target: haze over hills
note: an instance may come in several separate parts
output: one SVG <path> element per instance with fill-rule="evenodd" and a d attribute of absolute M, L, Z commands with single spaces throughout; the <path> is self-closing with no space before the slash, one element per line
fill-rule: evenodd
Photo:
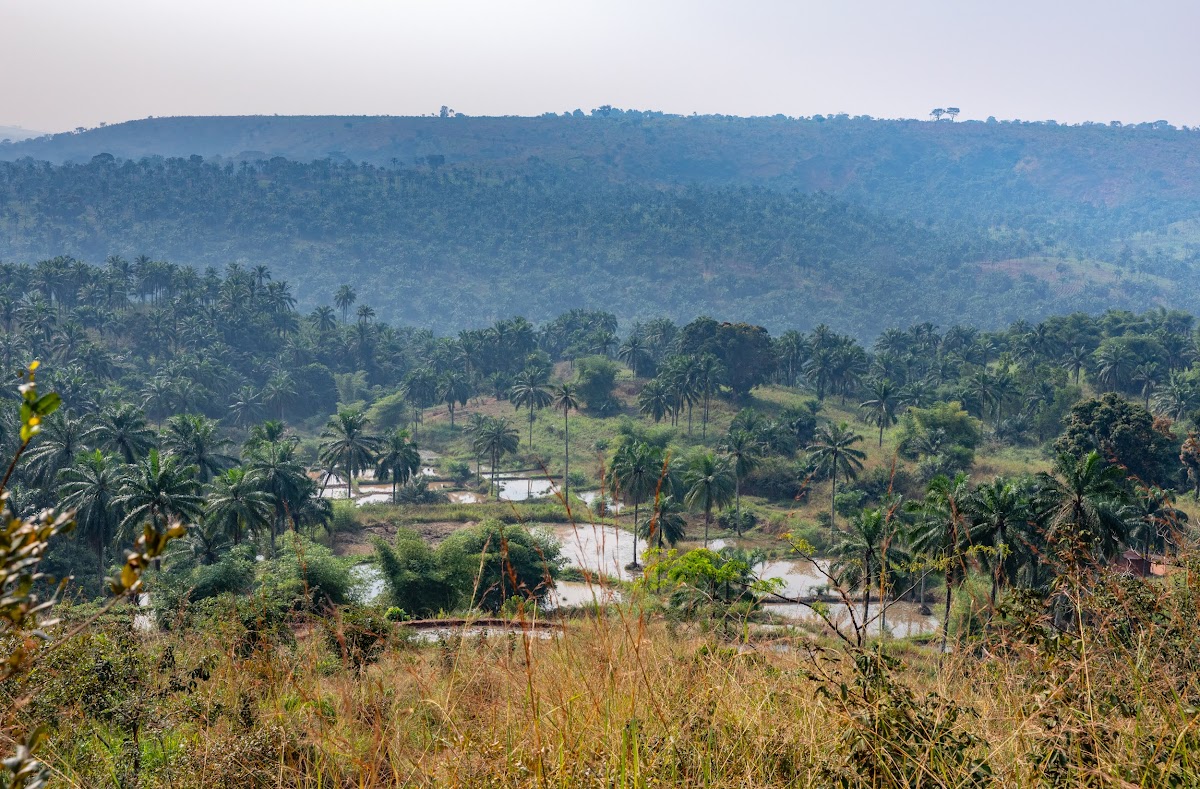
<path fill-rule="evenodd" d="M 17 142 L 36 137 L 43 136 L 44 132 L 25 129 L 18 126 L 10 126 L 0 125 L 0 141 L 6 141 Z"/>
<path fill-rule="evenodd" d="M 755 320 L 774 329 L 828 324 L 864 336 L 903 322 L 999 324 L 1071 309 L 1195 307 L 1200 203 L 1200 132 L 1153 124 L 1131 126 L 893 121 L 840 117 L 802 119 L 670 116 L 605 110 L 588 117 L 230 117 L 149 119 L 0 146 L 0 159 L 51 161 L 61 166 L 16 163 L 0 167 L 0 259 L 27 262 L 64 253 L 96 262 L 109 254 L 145 255 L 200 266 L 263 262 L 291 280 L 305 305 L 323 303 L 345 281 L 368 293 L 381 317 L 451 330 L 517 312 L 544 319 L 569 306 L 605 306 L 628 322 L 651 312 L 687 319 L 701 313 Z"/>

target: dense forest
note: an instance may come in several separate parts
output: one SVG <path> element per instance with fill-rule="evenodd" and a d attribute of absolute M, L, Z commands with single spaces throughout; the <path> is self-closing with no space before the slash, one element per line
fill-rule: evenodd
<path fill-rule="evenodd" d="M 628 771 L 764 785 L 910 786 L 928 772 L 942 785 L 985 785 L 990 777 L 1134 775 L 1150 786 L 1196 777 L 1180 699 L 1193 693 L 1195 628 L 1192 560 L 1200 478 L 1200 336 L 1193 315 L 1175 310 L 1076 312 L 991 330 L 926 322 L 885 329 L 867 343 L 823 324 L 807 329 L 660 316 L 624 327 L 611 311 L 577 308 L 538 322 L 518 316 L 450 335 L 386 323 L 363 292 L 342 283 L 306 310 L 266 265 L 202 271 L 153 259 L 112 257 L 99 267 L 62 257 L 0 269 L 0 364 L 25 373 L 0 404 L 0 444 L 13 461 L 4 488 L 2 726 L 10 774 L 111 786 L 303 786 L 336 783 L 448 785 L 528 785 L 530 763 L 565 785 L 619 785 Z M 597 569 L 573 543 L 590 530 L 632 547 L 618 563 Z M 1018 745 L 997 746 L 1017 718 L 1027 733 Z M 538 711 L 561 699 L 552 734 Z M 54 588 L 62 623 L 44 621 Z M 645 735 L 638 720 L 654 720 L 663 734 Z M 54 639 L 38 649 L 39 625 Z"/>
<path fill-rule="evenodd" d="M 891 325 L 958 320 L 988 329 L 1071 310 L 1187 308 L 1195 298 L 1198 133 L 1157 123 L 1136 126 L 884 121 L 862 118 L 687 118 L 605 109 L 583 116 L 528 118 L 186 118 L 141 121 L 1 146 L 0 225 L 0 258 L 13 263 L 67 254 L 91 262 L 143 253 L 195 267 L 266 264 L 297 283 L 295 296 L 309 307 L 342 282 L 379 295 L 375 307 L 383 319 L 445 331 L 475 328 L 515 312 L 543 322 L 565 308 L 607 304 L 624 326 L 662 314 L 683 322 L 701 313 L 759 323 L 775 331 L 826 324 L 865 340 Z M 655 310 L 648 309 L 645 292 L 656 292 Z"/>

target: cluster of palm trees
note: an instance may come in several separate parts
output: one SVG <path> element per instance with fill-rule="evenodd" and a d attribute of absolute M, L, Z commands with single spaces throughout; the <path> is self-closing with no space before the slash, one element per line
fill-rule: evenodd
<path fill-rule="evenodd" d="M 1073 573 L 1116 559 L 1124 547 L 1136 550 L 1146 568 L 1153 553 L 1165 550 L 1175 543 L 1187 515 L 1175 507 L 1172 493 L 1126 479 L 1120 468 L 1107 463 L 1094 451 L 1082 458 L 1059 456 L 1052 473 L 1013 479 L 1000 478 L 972 487 L 965 475 L 934 477 L 921 500 L 904 503 L 897 495 L 887 498 L 880 507 L 868 509 L 853 517 L 837 549 L 834 569 L 849 586 L 862 589 L 867 614 L 872 590 L 882 590 L 884 596 L 912 594 L 924 603 L 926 576 L 932 573 L 944 578 L 943 623 L 948 621 L 954 591 L 974 569 L 990 578 L 989 607 L 994 609 L 1003 590 L 1011 585 L 1043 590 L 1062 573 Z"/>
<path fill-rule="evenodd" d="M 646 383 L 639 394 L 638 401 L 640 412 L 658 422 L 669 417 L 672 426 L 678 426 L 682 415 L 686 413 L 689 436 L 693 426 L 693 407 L 699 407 L 700 413 L 702 438 L 706 438 L 712 400 L 719 393 L 724 382 L 725 372 L 719 361 L 711 354 L 695 355 L 676 355 L 668 357 L 656 376 Z"/>
<path fill-rule="evenodd" d="M 30 508 L 57 504 L 75 511 L 78 531 L 94 551 L 101 578 L 107 568 L 112 545 L 134 538 L 146 524 L 163 531 L 170 521 L 180 520 L 190 525 L 189 543 L 211 545 L 228 539 L 236 544 L 248 536 L 273 538 L 283 529 L 324 523 L 329 513 L 327 504 L 316 497 L 317 489 L 295 457 L 297 439 L 285 433 L 282 424 L 269 422 L 254 429 L 243 447 L 240 460 L 228 453 L 233 443 L 221 435 L 215 422 L 199 415 L 177 415 L 169 419 L 160 434 L 150 428 L 142 412 L 127 404 L 91 416 L 64 409 L 49 418 L 18 469 L 21 479 L 19 506 Z"/>
<path fill-rule="evenodd" d="M 319 458 L 326 470 L 326 480 L 338 469 L 343 473 L 346 485 L 346 498 L 351 498 L 354 479 L 367 469 L 373 469 L 376 481 L 391 482 L 393 503 L 397 502 L 399 488 L 415 478 L 420 469 L 421 460 L 418 447 L 405 430 L 396 429 L 383 436 L 370 433 L 370 421 L 362 410 L 344 409 L 329 419 L 320 436 Z"/>

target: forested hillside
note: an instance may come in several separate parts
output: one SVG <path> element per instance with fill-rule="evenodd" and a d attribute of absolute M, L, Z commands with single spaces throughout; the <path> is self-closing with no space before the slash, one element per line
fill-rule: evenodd
<path fill-rule="evenodd" d="M 1200 208 L 1200 134 L 1159 124 L 1134 126 L 879 121 L 866 118 L 691 118 L 605 109 L 588 116 L 525 118 L 157 118 L 1 146 L 0 189 L 0 260 L 29 263 L 66 254 L 97 263 L 110 255 L 146 255 L 199 267 L 268 264 L 294 282 L 302 305 L 318 304 L 343 282 L 372 293 L 379 316 L 445 331 L 481 325 L 516 312 L 544 321 L 566 308 L 605 305 L 625 323 L 663 313 L 683 321 L 702 313 L 752 320 L 773 329 L 827 323 L 864 339 L 895 323 L 966 321 L 991 328 L 1068 309 L 1191 307 L 1196 299 L 1195 270 L 1200 254 L 1195 216 Z"/>
<path fill-rule="evenodd" d="M 27 263 L 64 254 L 97 263 L 113 253 L 131 258 L 143 253 L 203 268 L 234 262 L 269 265 L 296 284 L 296 295 L 305 306 L 325 302 L 340 284 L 349 283 L 366 293 L 382 318 L 443 330 L 480 326 L 517 311 L 538 322 L 571 307 L 606 306 L 624 322 L 662 315 L 685 321 L 702 313 L 747 319 L 774 329 L 812 327 L 822 322 L 864 338 L 896 323 L 971 321 L 989 328 L 1070 308 L 1091 311 L 1101 305 L 1133 308 L 1185 304 L 1195 291 L 1189 279 L 1175 284 L 1164 267 L 1145 270 L 1055 258 L 1043 242 L 1026 234 L 1001 236 L 960 226 L 940 228 L 887 216 L 826 196 L 742 186 L 664 188 L 601 181 L 553 167 L 529 167 L 518 174 L 431 167 L 404 170 L 326 161 L 304 164 L 278 159 L 253 164 L 209 163 L 198 158 L 121 161 L 102 156 L 86 164 L 58 166 L 27 162 L 0 165 L 0 259 Z M 1163 266 L 1188 267 L 1174 258 L 1163 258 Z"/>

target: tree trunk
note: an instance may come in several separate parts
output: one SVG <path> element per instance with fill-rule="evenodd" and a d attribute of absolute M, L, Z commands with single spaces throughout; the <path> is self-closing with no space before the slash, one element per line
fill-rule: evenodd
<path fill-rule="evenodd" d="M 705 513 L 705 523 L 704 544 L 704 548 L 708 549 L 709 533 L 709 528 L 711 512 L 711 508 L 706 508 Z"/>
<path fill-rule="evenodd" d="M 564 407 L 564 463 L 563 494 L 564 504 L 569 507 L 569 426 L 568 411 Z"/>
<path fill-rule="evenodd" d="M 836 461 L 833 466 L 832 475 L 831 500 L 831 507 L 830 511 L 831 515 L 830 528 L 830 535 L 832 536 L 835 532 L 835 516 L 836 512 L 835 508 L 836 492 L 836 480 L 837 472 Z"/>
<path fill-rule="evenodd" d="M 881 415 L 879 429 L 879 448 L 882 448 L 882 442 L 884 431 L 884 420 Z"/>
<path fill-rule="evenodd" d="M 640 501 L 635 496 L 634 503 L 633 530 L 633 564 L 635 567 L 639 566 L 637 544 L 638 546 L 638 518 Z"/>

